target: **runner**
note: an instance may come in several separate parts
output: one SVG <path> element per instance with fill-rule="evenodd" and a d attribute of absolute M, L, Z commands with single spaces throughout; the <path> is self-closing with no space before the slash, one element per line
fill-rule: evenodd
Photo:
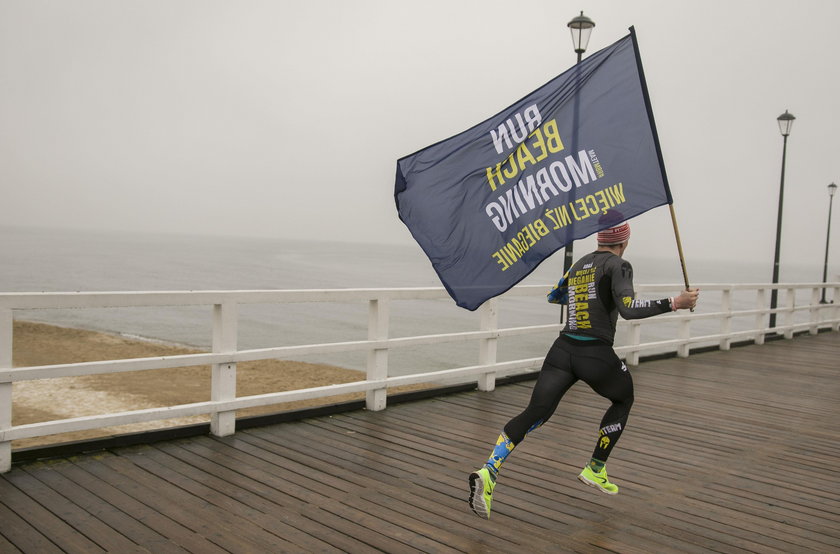
<path fill-rule="evenodd" d="M 626 222 L 598 233 L 598 249 L 578 260 L 569 271 L 565 285 L 568 289 L 568 317 L 565 326 L 547 354 L 527 407 L 505 425 L 487 462 L 469 476 L 470 491 L 469 504 L 477 515 L 489 519 L 493 492 L 500 467 L 515 447 L 532 431 L 544 424 L 553 414 L 566 391 L 580 379 L 598 393 L 612 402 L 601 420 L 599 434 L 591 459 L 578 476 L 582 482 L 608 494 L 618 494 L 618 486 L 608 480 L 605 465 L 625 426 L 633 400 L 633 387 L 630 372 L 612 349 L 618 313 L 625 319 L 641 319 L 681 309 L 694 308 L 700 289 L 682 291 L 679 296 L 654 301 L 636 300 L 633 285 L 633 271 L 630 263 L 621 258 L 629 243 L 630 229 Z"/>

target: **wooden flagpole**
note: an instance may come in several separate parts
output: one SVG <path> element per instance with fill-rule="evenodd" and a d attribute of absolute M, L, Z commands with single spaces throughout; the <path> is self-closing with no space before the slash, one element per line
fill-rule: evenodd
<path fill-rule="evenodd" d="M 669 206 L 678 252 L 686 290 L 689 290 L 690 286 L 686 268 L 684 255 L 680 235 L 673 204 L 669 204 Z M 689 310 L 694 313 L 694 307 Z"/>

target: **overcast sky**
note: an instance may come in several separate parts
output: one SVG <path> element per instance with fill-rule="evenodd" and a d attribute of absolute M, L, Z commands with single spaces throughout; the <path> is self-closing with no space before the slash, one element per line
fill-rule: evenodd
<path fill-rule="evenodd" d="M 394 210 L 393 191 L 396 159 L 485 120 L 575 64 L 567 22 L 581 10 L 596 22 L 588 53 L 610 45 L 635 24 L 686 254 L 689 260 L 772 260 L 782 153 L 776 117 L 787 109 L 797 117 L 788 142 L 782 261 L 822 266 L 828 210 L 827 184 L 840 180 L 840 41 L 840 2 L 833 0 L 773 0 L 681 2 L 622 0 L 475 0 L 135 1 L 113 0 L 0 0 L 0 225 L 232 235 L 415 244 Z M 675 251 L 668 209 L 663 206 L 632 221 L 634 249 L 666 256 Z M 840 231 L 832 233 L 835 253 L 840 253 Z"/>

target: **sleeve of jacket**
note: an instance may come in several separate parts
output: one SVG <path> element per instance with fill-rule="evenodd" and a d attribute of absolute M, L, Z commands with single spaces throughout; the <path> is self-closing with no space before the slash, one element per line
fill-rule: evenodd
<path fill-rule="evenodd" d="M 658 300 L 636 300 L 633 284 L 633 269 L 630 263 L 617 256 L 610 260 L 609 267 L 612 283 L 612 295 L 620 315 L 626 320 L 647 318 L 672 311 L 671 299 L 667 298 Z"/>

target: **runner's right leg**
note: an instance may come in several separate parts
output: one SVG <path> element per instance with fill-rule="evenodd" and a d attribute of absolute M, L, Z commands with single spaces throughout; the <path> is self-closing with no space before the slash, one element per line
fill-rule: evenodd
<path fill-rule="evenodd" d="M 590 461 L 578 476 L 582 482 L 595 487 L 608 494 L 618 494 L 619 487 L 609 481 L 605 467 L 606 462 L 624 430 L 634 400 L 632 378 L 625 364 L 617 357 L 612 349 L 606 346 L 598 346 L 589 350 L 586 357 L 576 358 L 576 370 L 578 375 L 600 395 L 610 400 L 611 404 L 601 420 L 598 439 Z"/>

